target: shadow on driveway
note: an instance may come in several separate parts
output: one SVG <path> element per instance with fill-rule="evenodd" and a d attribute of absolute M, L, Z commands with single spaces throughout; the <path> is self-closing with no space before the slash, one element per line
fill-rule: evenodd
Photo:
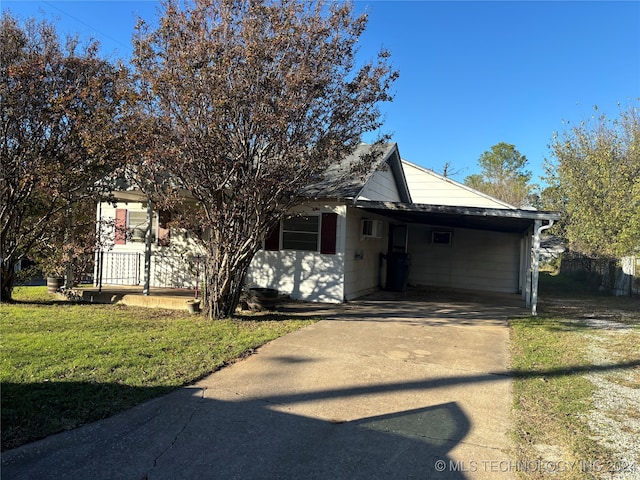
<path fill-rule="evenodd" d="M 455 402 L 364 418 L 349 422 L 327 421 L 274 411 L 270 407 L 272 399 L 249 400 L 234 402 L 220 401 L 206 398 L 204 389 L 186 388 L 139 406 L 123 414 L 4 453 L 2 461 L 2 479 L 54 479 L 127 479 L 302 478 L 433 478 L 444 461 L 449 469 L 448 451 L 465 437 L 469 429 L 469 420 Z M 439 478 L 466 478 L 458 472 L 449 471 Z"/>

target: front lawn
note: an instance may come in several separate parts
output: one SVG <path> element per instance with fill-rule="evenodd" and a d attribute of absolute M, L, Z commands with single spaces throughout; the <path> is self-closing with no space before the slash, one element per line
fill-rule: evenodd
<path fill-rule="evenodd" d="M 2 413 L 2 450 L 9 449 L 45 436 L 109 416 L 149 399 L 190 383 L 251 352 L 264 343 L 309 324 L 313 320 L 258 318 L 252 321 L 242 320 L 206 321 L 203 317 L 175 311 L 136 308 L 114 305 L 75 304 L 54 300 L 46 295 L 46 287 L 22 287 L 16 289 L 14 297 L 19 303 L 0 305 L 0 369 Z"/>

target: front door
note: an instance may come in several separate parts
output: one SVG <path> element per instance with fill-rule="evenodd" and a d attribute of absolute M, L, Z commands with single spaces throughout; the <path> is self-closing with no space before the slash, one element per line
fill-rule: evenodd
<path fill-rule="evenodd" d="M 399 225 L 389 224 L 389 233 L 387 259 L 387 270 L 386 289 L 394 291 L 404 291 L 408 281 L 410 261 L 410 256 L 407 252 L 407 246 L 408 234 L 407 225 Z"/>
<path fill-rule="evenodd" d="M 397 253 L 407 253 L 407 225 L 395 224 L 389 224 L 389 229 L 388 254 Z"/>

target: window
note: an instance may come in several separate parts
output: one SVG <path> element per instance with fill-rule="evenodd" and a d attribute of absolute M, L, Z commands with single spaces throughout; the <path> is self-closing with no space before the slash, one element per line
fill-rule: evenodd
<path fill-rule="evenodd" d="M 114 240 L 114 244 L 139 243 L 144 243 L 147 227 L 147 212 L 138 210 L 116 209 Z M 152 216 L 151 237 L 153 242 L 155 242 L 158 230 L 158 215 L 154 213 Z M 164 243 L 168 246 L 168 235 Z M 165 231 L 165 236 L 168 234 Z"/>
<path fill-rule="evenodd" d="M 164 210 L 158 211 L 157 222 L 157 240 L 158 246 L 166 247 L 170 245 L 171 232 L 170 228 L 171 216 L 171 212 Z"/>
<path fill-rule="evenodd" d="M 144 242 L 147 228 L 147 213 L 144 211 L 128 211 L 128 221 L 127 226 L 128 238 L 132 242 Z M 152 239 L 153 239 L 155 230 L 157 227 L 157 222 L 154 214 L 152 224 Z"/>
<path fill-rule="evenodd" d="M 383 222 L 374 220 L 364 219 L 361 222 L 361 238 L 382 238 L 382 232 Z"/>
<path fill-rule="evenodd" d="M 297 216 L 287 217 L 283 220 L 282 227 L 282 248 L 288 250 L 318 251 L 319 227 L 319 216 Z"/>
<path fill-rule="evenodd" d="M 448 231 L 432 231 L 432 243 L 438 245 L 452 245 L 452 232 Z"/>
<path fill-rule="evenodd" d="M 303 215 L 286 217 L 282 222 L 275 225 L 265 238 L 264 247 L 266 251 L 278 251 L 282 248 L 288 250 L 313 251 L 328 255 L 336 254 L 337 248 L 338 214 L 326 212 L 319 215 Z"/>

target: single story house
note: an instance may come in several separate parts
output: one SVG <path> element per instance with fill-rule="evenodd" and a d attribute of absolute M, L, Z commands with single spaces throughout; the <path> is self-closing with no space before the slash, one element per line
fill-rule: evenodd
<path fill-rule="evenodd" d="M 339 302 L 348 301 L 380 289 L 402 290 L 407 284 L 521 294 L 534 313 L 537 299 L 538 254 L 541 233 L 560 217 L 557 213 L 515 208 L 443 176 L 401 159 L 397 144 L 388 144 L 367 175 L 353 175 L 351 167 L 371 146 L 362 143 L 352 155 L 332 165 L 321 182 L 310 186 L 304 193 L 306 200 L 287 215 L 265 240 L 263 249 L 256 253 L 246 277 L 246 285 L 273 288 L 296 299 L 319 302 Z M 111 245 L 97 262 L 96 278 L 103 283 L 142 283 L 147 211 L 143 197 L 135 190 L 115 191 L 116 204 L 104 203 L 98 206 L 98 216 L 109 225 L 103 236 Z M 149 257 L 151 263 L 149 285 L 154 286 L 195 287 L 198 282 L 198 264 L 201 251 L 185 234 L 166 228 L 167 212 L 152 212 L 153 245 Z"/>

